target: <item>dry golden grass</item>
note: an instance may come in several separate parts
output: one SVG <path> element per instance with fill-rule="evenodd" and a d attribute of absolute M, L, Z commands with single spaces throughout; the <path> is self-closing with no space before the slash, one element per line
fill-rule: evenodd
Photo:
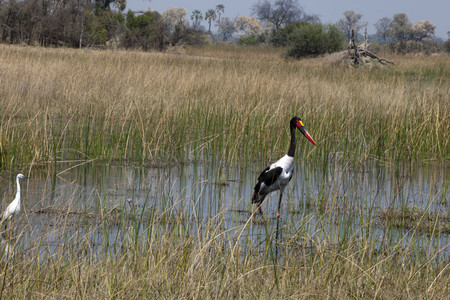
<path fill-rule="evenodd" d="M 1 115 L 0 126 L 2 167 L 9 168 L 14 162 L 39 164 L 60 159 L 87 158 L 100 158 L 108 160 L 130 160 L 142 163 L 154 159 L 158 160 L 199 158 L 205 155 L 232 161 L 239 158 L 258 159 L 277 156 L 284 151 L 287 121 L 294 115 L 302 117 L 306 126 L 320 145 L 314 154 L 316 158 L 325 161 L 331 156 L 342 156 L 354 161 L 363 161 L 370 157 L 387 161 L 427 159 L 441 161 L 448 159 L 449 148 L 448 135 L 449 130 L 448 109 L 450 70 L 450 56 L 387 57 L 398 64 L 394 67 L 365 69 L 359 69 L 329 66 L 323 58 L 293 61 L 281 59 L 281 50 L 261 47 L 221 47 L 187 48 L 185 54 L 95 51 L 89 50 L 28 48 L 0 45 Z"/>

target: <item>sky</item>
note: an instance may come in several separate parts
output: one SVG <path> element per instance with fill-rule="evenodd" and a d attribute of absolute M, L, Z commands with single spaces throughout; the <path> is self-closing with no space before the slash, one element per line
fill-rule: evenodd
<path fill-rule="evenodd" d="M 374 25 L 381 17 L 388 17 L 392 18 L 394 14 L 401 13 L 405 13 L 412 24 L 424 20 L 429 20 L 436 26 L 435 35 L 445 40 L 448 38 L 447 32 L 450 31 L 450 0 L 444 0 L 348 0 L 299 0 L 299 3 L 307 14 L 317 14 L 323 23 L 335 23 L 343 16 L 343 12 L 347 10 L 353 10 L 363 15 L 362 20 L 368 21 L 368 33 L 371 34 L 375 33 Z M 127 9 L 135 11 L 145 10 L 150 6 L 152 10 L 157 11 L 161 13 L 171 7 L 176 7 L 185 8 L 188 12 L 187 18 L 190 20 L 191 11 L 198 9 L 203 13 L 209 9 L 214 8 L 218 4 L 223 4 L 225 8 L 224 16 L 233 19 L 241 15 L 252 16 L 252 6 L 258 2 L 258 0 L 177 0 L 127 0 Z M 206 20 L 201 24 L 207 28 Z"/>

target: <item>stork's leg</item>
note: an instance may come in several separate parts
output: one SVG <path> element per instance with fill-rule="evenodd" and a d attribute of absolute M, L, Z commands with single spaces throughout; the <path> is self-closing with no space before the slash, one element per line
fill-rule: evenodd
<path fill-rule="evenodd" d="M 260 214 L 263 215 L 262 207 L 262 203 L 263 202 L 259 203 L 257 208 Z"/>
<path fill-rule="evenodd" d="M 279 224 L 280 212 L 282 197 L 283 194 L 281 190 L 278 204 L 277 217 L 276 234 L 276 243 L 275 256 L 277 260 L 278 254 L 278 242 L 279 228 Z"/>

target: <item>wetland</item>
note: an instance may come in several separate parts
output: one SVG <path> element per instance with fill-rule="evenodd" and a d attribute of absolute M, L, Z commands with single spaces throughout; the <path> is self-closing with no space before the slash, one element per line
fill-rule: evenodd
<path fill-rule="evenodd" d="M 365 69 L 343 68 L 328 65 L 323 59 L 284 60 L 277 48 L 217 46 L 189 48 L 185 54 L 56 49 L 0 45 L 0 196 L 4 210 L 15 194 L 14 178 L 19 171 L 31 178 L 21 181 L 22 210 L 2 234 L 2 256 L 0 280 L 0 298 L 213 298 L 444 298 L 449 294 L 450 271 L 449 248 L 450 217 L 449 202 L 449 138 L 450 59 L 447 55 L 419 57 L 394 55 L 388 59 L 397 62 L 394 67 Z M 280 240 L 274 241 L 278 193 L 273 193 L 264 201 L 264 215 L 257 214 L 250 201 L 258 175 L 266 167 L 286 153 L 289 139 L 288 122 L 293 115 L 299 115 L 319 146 L 315 147 L 302 138 L 298 138 L 293 177 L 286 189 L 281 210 Z"/>

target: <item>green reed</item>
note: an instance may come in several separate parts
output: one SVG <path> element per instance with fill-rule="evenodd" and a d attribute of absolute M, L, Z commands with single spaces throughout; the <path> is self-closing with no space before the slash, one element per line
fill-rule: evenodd
<path fill-rule="evenodd" d="M 447 56 L 411 58 L 394 57 L 399 63 L 391 68 L 349 69 L 328 65 L 321 60 L 285 61 L 276 52 L 257 48 L 249 52 L 245 49 L 226 48 L 215 52 L 204 49 L 190 49 L 187 55 L 129 52 L 83 51 L 63 49 L 23 48 L 1 45 L 0 57 L 4 71 L 2 76 L 0 126 L 0 151 L 1 167 L 7 169 L 20 165 L 41 165 L 56 161 L 79 159 L 99 159 L 105 161 L 126 161 L 145 165 L 158 161 L 216 159 L 226 162 L 245 160 L 265 160 L 277 157 L 286 150 L 288 139 L 287 121 L 294 115 L 302 117 L 306 126 L 319 145 L 313 152 L 308 144 L 301 140 L 298 150 L 300 156 L 324 163 L 332 156 L 348 160 L 353 164 L 370 159 L 394 162 L 405 160 L 447 160 L 449 151 L 448 134 L 449 130 L 447 97 L 450 63 Z M 258 51 L 266 58 L 261 62 Z"/>

